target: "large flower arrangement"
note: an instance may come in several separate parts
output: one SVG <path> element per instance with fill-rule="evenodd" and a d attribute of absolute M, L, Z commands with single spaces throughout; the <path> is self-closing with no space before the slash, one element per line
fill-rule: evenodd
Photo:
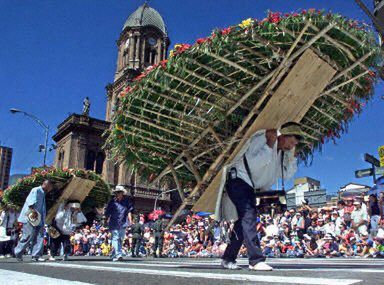
<path fill-rule="evenodd" d="M 44 182 L 42 181 L 49 179 L 55 184 L 54 190 L 47 194 L 46 199 L 47 209 L 50 209 L 59 198 L 65 186 L 74 176 L 96 181 L 96 184 L 88 196 L 83 202 L 83 208 L 95 206 L 98 207 L 102 206 L 107 202 L 110 197 L 110 188 L 99 175 L 91 171 L 76 169 L 63 169 L 50 168 L 46 169 L 36 169 L 33 174 L 27 177 L 22 178 L 15 184 L 4 190 L 3 201 L 7 206 L 18 209 L 22 207 L 28 195 L 32 188 L 39 186 Z"/>
<path fill-rule="evenodd" d="M 188 151 L 200 175 L 204 174 L 208 167 L 220 153 L 222 144 L 226 144 L 250 110 L 262 96 L 268 85 L 268 80 L 278 68 L 293 45 L 295 45 L 293 52 L 306 45 L 336 69 L 339 75 L 326 87 L 325 94 L 310 109 L 301 122 L 305 128 L 306 140 L 301 146 L 300 158 L 304 161 L 308 160 L 315 149 L 321 149 L 321 145 L 328 140 L 334 140 L 347 130 L 348 124 L 354 115 L 360 113 L 363 106 L 372 96 L 378 67 L 381 61 L 380 48 L 373 33 L 365 25 L 336 14 L 311 9 L 293 13 L 268 13 L 268 17 L 260 21 L 250 18 L 237 25 L 213 31 L 210 36 L 198 39 L 193 45 L 179 44 L 171 51 L 169 59 L 150 67 L 137 77 L 119 96 L 107 144 L 117 159 L 124 159 L 128 165 L 140 167 L 143 174 L 147 173 L 154 177 L 172 164 L 180 177 L 191 178 L 193 170 L 181 158 L 180 154 Z M 255 85 L 259 85 L 259 90 L 246 97 L 247 91 Z M 206 135 L 213 129 L 216 134 L 214 137 Z"/>

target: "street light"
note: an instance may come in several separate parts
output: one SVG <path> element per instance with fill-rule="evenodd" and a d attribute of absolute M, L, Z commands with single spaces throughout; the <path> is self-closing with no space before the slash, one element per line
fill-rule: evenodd
<path fill-rule="evenodd" d="M 47 145 L 48 143 L 49 126 L 48 126 L 35 116 L 26 112 L 15 108 L 11 108 L 10 111 L 13 114 L 20 113 L 25 115 L 33 120 L 43 128 L 45 132 L 45 136 L 44 153 L 43 166 L 46 166 Z"/>
<path fill-rule="evenodd" d="M 157 195 L 154 203 L 154 211 L 156 210 L 157 202 L 158 198 L 162 195 L 165 194 L 175 191 L 179 190 L 176 188 L 174 189 L 172 189 L 165 191 L 162 192 Z"/>

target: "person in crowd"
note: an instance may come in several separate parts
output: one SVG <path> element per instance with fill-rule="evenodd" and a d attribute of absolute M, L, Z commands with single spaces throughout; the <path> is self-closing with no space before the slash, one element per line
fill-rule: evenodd
<path fill-rule="evenodd" d="M 369 197 L 369 202 L 368 211 L 370 223 L 370 227 L 372 236 L 375 236 L 377 233 L 379 220 L 380 220 L 381 215 L 379 202 L 377 197 L 375 194 L 371 194 Z"/>
<path fill-rule="evenodd" d="M 80 201 L 69 201 L 66 203 L 61 203 L 58 209 L 54 220 L 51 226 L 53 231 L 59 231 L 50 237 L 51 244 L 51 255 L 49 260 L 54 261 L 55 259 L 54 257 L 59 255 L 60 253 L 61 246 L 63 246 L 64 255 L 62 260 L 67 261 L 68 257 L 71 253 L 70 235 L 75 232 L 75 230 L 87 221 L 84 215 L 81 211 Z M 83 245 L 83 252 L 89 252 L 84 249 L 84 244 L 87 239 L 87 234 L 88 230 L 84 228 L 84 236 L 82 237 Z"/>
<path fill-rule="evenodd" d="M 119 184 L 113 191 L 115 196 L 107 205 L 105 212 L 105 217 L 112 235 L 112 245 L 113 249 L 112 260 L 115 261 L 123 261 L 122 245 L 125 238 L 126 232 L 128 225 L 132 224 L 132 215 L 133 207 L 127 196 L 125 196 L 126 192 L 125 188 Z"/>
<path fill-rule="evenodd" d="M 159 216 L 153 225 L 154 238 L 153 251 L 153 255 L 155 258 L 159 257 L 163 257 L 162 250 L 163 252 L 164 232 L 166 225 L 165 221 L 163 220 L 163 216 Z"/>
<path fill-rule="evenodd" d="M 22 236 L 14 250 L 17 261 L 23 261 L 22 256 L 29 245 L 32 249 L 32 261 L 42 262 L 46 260 L 42 258 L 43 251 L 44 231 L 44 227 L 46 215 L 46 208 L 45 195 L 53 189 L 53 185 L 51 181 L 45 180 L 41 186 L 32 189 L 27 197 L 19 216 L 18 221 L 23 224 L 22 229 Z"/>
<path fill-rule="evenodd" d="M 14 247 L 16 246 L 18 235 L 18 231 L 17 220 L 19 215 L 17 211 L 1 203 L 0 220 L 0 258 L 10 257 L 13 255 Z"/>
<path fill-rule="evenodd" d="M 131 228 L 132 236 L 132 244 L 131 249 L 132 253 L 132 257 L 139 257 L 139 252 L 141 245 L 143 237 L 143 233 L 144 231 L 143 226 L 140 222 L 140 216 L 136 216 L 134 226 L 133 224 Z"/>
<path fill-rule="evenodd" d="M 360 202 L 356 200 L 353 204 L 355 208 L 354 209 L 351 214 L 351 227 L 360 234 L 364 232 L 367 232 L 368 214 L 362 207 L 361 202 Z"/>

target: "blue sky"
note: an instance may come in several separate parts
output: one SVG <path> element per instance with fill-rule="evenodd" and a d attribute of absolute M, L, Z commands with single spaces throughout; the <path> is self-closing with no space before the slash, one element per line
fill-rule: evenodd
<path fill-rule="evenodd" d="M 9 0 L 0 0 L 0 145 L 13 146 L 14 152 L 11 173 L 28 173 L 31 166 L 41 165 L 42 153 L 37 153 L 38 145 L 43 143 L 44 131 L 27 118 L 20 115 L 12 115 L 8 110 L 13 107 L 35 114 L 50 126 L 52 136 L 57 125 L 71 113 L 81 111 L 83 98 L 89 96 L 92 103 L 91 116 L 104 119 L 106 99 L 104 86 L 113 80 L 117 54 L 116 41 L 127 17 L 145 1 L 131 0 L 108 1 L 96 0 L 41 1 Z M 268 10 L 286 12 L 311 8 L 331 10 L 352 18 L 369 22 L 366 16 L 352 0 L 304 1 L 204 0 L 177 1 L 173 0 L 153 0 L 148 3 L 160 12 L 167 26 L 172 46 L 177 43 L 193 43 L 197 38 L 209 35 L 214 28 L 223 28 L 251 17 L 262 19 Z M 383 94 L 383 83 L 376 86 L 376 95 L 372 102 L 367 105 L 361 115 L 353 121 L 348 134 L 343 135 L 336 146 L 331 143 L 324 146 L 322 154 L 317 154 L 311 167 L 301 166 L 297 176 L 309 176 L 320 180 L 325 188 L 330 192 L 334 192 L 349 181 L 371 185 L 372 179 L 354 179 L 354 170 L 370 166 L 361 159 L 365 151 L 377 155 L 377 147 L 384 144 L 383 120 L 384 100 L 380 99 Z M 49 153 L 48 162 L 53 163 L 53 153 Z M 373 1 L 365 1 L 368 5 Z"/>

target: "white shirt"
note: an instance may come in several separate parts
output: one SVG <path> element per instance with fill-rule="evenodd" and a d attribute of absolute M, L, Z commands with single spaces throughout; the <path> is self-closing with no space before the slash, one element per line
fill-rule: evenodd
<path fill-rule="evenodd" d="M 76 214 L 76 224 L 72 219 L 75 217 L 72 217 L 72 210 L 70 209 L 65 209 L 64 207 L 64 203 L 60 204 L 60 205 L 55 218 L 57 228 L 65 235 L 69 235 L 73 232 L 74 232 L 75 228 L 81 224 L 87 221 L 85 217 L 81 211 Z M 75 238 L 76 240 L 76 235 Z"/>
<path fill-rule="evenodd" d="M 261 130 L 251 137 L 249 143 L 247 144 L 248 148 L 245 153 L 252 177 L 252 181 L 250 179 L 245 167 L 243 160 L 243 156 L 241 156 L 231 165 L 237 169 L 237 177 L 243 180 L 252 187 L 252 182 L 253 180 L 254 187 L 255 189 L 270 190 L 271 186 L 276 183 L 277 178 L 282 178 L 281 169 L 281 159 L 282 151 L 277 151 L 277 140 L 271 149 L 267 144 L 266 135 L 266 130 Z M 294 150 L 284 152 L 283 169 L 284 167 L 284 178 L 291 178 L 297 170 L 297 160 L 294 156 Z"/>

